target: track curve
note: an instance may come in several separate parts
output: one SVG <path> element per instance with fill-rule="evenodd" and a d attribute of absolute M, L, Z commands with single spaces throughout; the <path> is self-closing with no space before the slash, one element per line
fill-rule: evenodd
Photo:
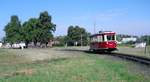
<path fill-rule="evenodd" d="M 68 51 L 75 51 L 80 52 L 91 53 L 96 54 L 105 55 L 117 57 L 128 60 L 132 61 L 143 64 L 150 66 L 150 58 L 142 57 L 143 56 L 138 56 L 130 54 L 117 53 L 117 52 L 110 53 L 104 52 L 106 53 L 102 52 L 94 52 L 87 50 L 73 49 L 63 49 L 61 50 Z"/>
<path fill-rule="evenodd" d="M 140 56 L 133 55 L 129 54 L 117 53 L 112 53 L 108 55 L 110 55 L 115 56 L 129 60 L 130 60 L 144 64 L 149 65 L 150 65 L 150 58 L 148 58 Z"/>

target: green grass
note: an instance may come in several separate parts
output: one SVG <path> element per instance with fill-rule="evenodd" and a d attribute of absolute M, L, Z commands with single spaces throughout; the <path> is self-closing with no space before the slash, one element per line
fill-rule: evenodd
<path fill-rule="evenodd" d="M 20 61 L 24 58 L 13 55 L 8 55 L 11 54 L 4 50 L 0 50 L 0 82 L 149 82 L 150 80 L 139 74 L 131 73 L 132 72 L 128 70 L 127 64 L 129 64 L 129 63 L 121 61 L 112 60 L 108 58 L 101 56 L 96 55 L 94 54 L 90 54 L 84 53 L 80 56 L 79 57 L 67 58 L 61 58 L 49 60 L 40 61 L 32 62 Z M 10 60 L 8 62 L 8 59 L 12 59 Z"/>

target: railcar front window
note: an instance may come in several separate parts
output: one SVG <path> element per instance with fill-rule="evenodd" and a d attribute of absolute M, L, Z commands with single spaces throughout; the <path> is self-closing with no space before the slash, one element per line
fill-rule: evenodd
<path fill-rule="evenodd" d="M 108 41 L 113 40 L 115 40 L 115 36 L 113 35 L 107 35 L 107 39 Z"/>

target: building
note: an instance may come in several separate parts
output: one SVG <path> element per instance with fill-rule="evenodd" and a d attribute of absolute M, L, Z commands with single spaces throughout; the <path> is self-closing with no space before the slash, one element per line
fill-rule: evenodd
<path fill-rule="evenodd" d="M 146 42 L 140 42 L 142 43 L 137 43 L 135 44 L 135 48 L 145 48 L 146 46 Z"/>
<path fill-rule="evenodd" d="M 131 42 L 129 41 L 136 42 L 137 40 L 137 38 L 133 37 L 129 37 L 127 38 L 122 38 L 122 41 L 120 42 L 124 43 Z"/>

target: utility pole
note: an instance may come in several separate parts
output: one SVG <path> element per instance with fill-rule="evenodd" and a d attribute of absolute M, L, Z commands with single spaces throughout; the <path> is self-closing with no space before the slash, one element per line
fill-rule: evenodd
<path fill-rule="evenodd" d="M 83 44 L 82 43 L 82 37 L 83 37 L 81 33 L 81 48 Z"/>
<path fill-rule="evenodd" d="M 146 42 L 145 51 L 145 55 L 146 53 L 149 54 L 148 46 L 149 44 L 149 36 L 147 34 L 146 38 Z"/>
<path fill-rule="evenodd" d="M 96 32 L 96 21 L 94 21 L 94 35 Z"/>
<path fill-rule="evenodd" d="M 149 43 L 149 34 L 147 37 L 147 53 L 150 54 L 149 51 L 149 45 L 148 47 Z"/>
<path fill-rule="evenodd" d="M 144 54 L 146 54 L 147 43 L 146 41 L 146 45 L 144 50 Z"/>

